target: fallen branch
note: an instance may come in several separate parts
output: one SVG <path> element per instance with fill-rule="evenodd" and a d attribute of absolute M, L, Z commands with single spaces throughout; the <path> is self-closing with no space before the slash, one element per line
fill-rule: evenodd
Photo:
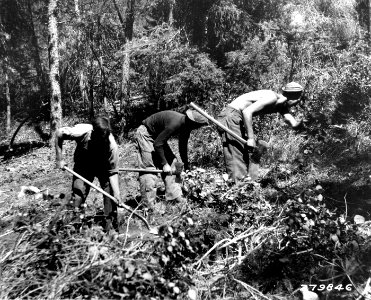
<path fill-rule="evenodd" d="M 237 279 L 233 277 L 231 278 L 236 282 L 240 284 L 247 290 L 251 293 L 251 290 L 258 294 L 261 297 L 268 300 L 272 300 L 271 299 L 267 297 L 258 290 L 244 282 Z"/>

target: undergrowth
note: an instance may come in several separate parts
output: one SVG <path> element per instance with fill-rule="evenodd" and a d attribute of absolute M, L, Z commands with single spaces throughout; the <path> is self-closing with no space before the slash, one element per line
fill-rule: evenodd
<path fill-rule="evenodd" d="M 46 220 L 40 220 L 40 213 L 47 208 L 41 205 L 23 208 L 14 225 L 19 235 L 13 249 L 1 249 L 0 271 L 1 298 L 68 298 L 173 299 L 242 299 L 246 293 L 258 299 L 271 299 L 268 297 L 284 297 L 297 300 L 297 289 L 302 284 L 313 284 L 330 283 L 334 286 L 351 284 L 352 290 L 347 295 L 357 295 L 368 276 L 367 261 L 370 248 L 368 223 L 357 225 L 338 212 L 325 207 L 322 186 L 302 186 L 301 193 L 271 192 L 276 188 L 274 184 L 263 188 L 259 182 L 246 181 L 234 186 L 220 172 L 195 169 L 186 173 L 183 183 L 188 201 L 187 210 L 170 224 L 160 226 L 158 237 L 132 239 L 129 234 L 105 233 L 96 218 L 87 216 L 77 225 L 68 218 L 71 213 L 64 206 Z M 326 291 L 328 299 L 338 299 L 344 296 L 340 291 Z M 279 177 L 273 170 L 264 179 L 274 178 L 276 186 Z"/>

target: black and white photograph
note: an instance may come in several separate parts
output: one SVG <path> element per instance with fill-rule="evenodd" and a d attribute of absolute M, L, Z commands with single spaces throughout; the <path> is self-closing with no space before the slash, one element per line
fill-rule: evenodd
<path fill-rule="evenodd" d="M 0 300 L 39 299 L 201 300 L 371 300 L 371 0 L 0 0 Z"/>

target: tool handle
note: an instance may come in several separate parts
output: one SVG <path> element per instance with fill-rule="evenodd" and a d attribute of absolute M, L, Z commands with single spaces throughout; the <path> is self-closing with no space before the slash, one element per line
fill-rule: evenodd
<path fill-rule="evenodd" d="M 247 142 L 246 140 L 239 136 L 239 135 L 228 128 L 226 127 L 218 121 L 216 120 L 208 114 L 195 104 L 192 102 L 191 101 L 190 106 L 191 106 L 204 116 L 226 132 L 234 137 L 239 141 L 244 144 L 248 143 Z"/>
<path fill-rule="evenodd" d="M 118 200 L 119 199 L 117 199 L 102 189 L 86 179 L 82 176 L 72 170 L 66 166 L 65 166 L 61 169 L 67 170 L 67 171 L 83 181 L 99 192 L 103 194 L 105 196 L 109 198 L 117 204 L 118 206 L 127 210 L 131 213 L 135 215 L 142 220 L 146 227 L 151 231 L 152 229 L 149 224 L 147 220 L 142 216 L 134 211 L 128 206 L 124 204 L 120 204 Z"/>
<path fill-rule="evenodd" d="M 119 168 L 119 171 L 128 172 L 137 172 L 154 173 L 163 173 L 163 170 L 153 169 L 144 169 L 128 168 Z"/>
<path fill-rule="evenodd" d="M 145 169 L 127 168 L 119 168 L 119 171 L 124 172 L 137 172 L 152 173 L 156 173 L 154 174 L 161 173 L 166 173 L 162 170 L 154 169 Z M 179 175 L 181 172 L 177 170 L 174 170 L 165 174 L 172 175 Z"/>

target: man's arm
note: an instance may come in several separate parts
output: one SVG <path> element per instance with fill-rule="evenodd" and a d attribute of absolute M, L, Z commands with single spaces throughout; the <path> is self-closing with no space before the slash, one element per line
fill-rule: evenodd
<path fill-rule="evenodd" d="M 120 194 L 118 169 L 119 159 L 119 153 L 118 146 L 112 134 L 110 134 L 109 139 L 110 146 L 109 167 L 108 174 L 109 178 L 109 182 L 112 189 L 112 193 L 115 198 L 120 202 L 121 200 Z"/>
<path fill-rule="evenodd" d="M 252 118 L 253 120 L 253 115 L 264 110 L 266 108 L 275 104 L 277 100 L 277 97 L 270 97 L 266 99 L 261 99 L 253 103 L 246 108 L 242 111 L 244 122 L 248 137 L 247 145 L 251 147 L 256 147 L 256 145 L 254 137 L 253 125 Z"/>
<path fill-rule="evenodd" d="M 163 146 L 167 141 L 174 133 L 178 128 L 179 127 L 175 124 L 170 125 L 166 128 L 159 134 L 154 142 L 154 147 L 155 151 L 158 155 L 160 157 L 161 163 L 164 172 L 171 172 L 171 168 L 169 164 L 166 159 Z"/>
<path fill-rule="evenodd" d="M 120 195 L 119 182 L 119 177 L 117 173 L 110 175 L 109 180 L 110 184 L 112 189 L 113 195 L 118 201 L 121 201 Z"/>
<path fill-rule="evenodd" d="M 186 129 L 179 135 L 179 152 L 181 159 L 184 164 L 184 169 L 187 170 L 189 169 L 188 152 L 188 142 L 190 134 L 190 131 Z"/>
<path fill-rule="evenodd" d="M 92 130 L 92 125 L 88 124 L 76 124 L 75 126 L 71 127 L 62 127 L 57 130 L 55 134 L 55 141 L 56 157 L 56 161 L 57 167 L 62 168 L 66 165 L 66 164 L 63 159 L 63 141 L 66 140 L 73 140 L 77 141 L 85 134 L 90 130 Z"/>
<path fill-rule="evenodd" d="M 55 134 L 55 140 L 56 160 L 56 166 L 59 168 L 63 168 L 66 164 L 64 160 L 63 159 L 63 142 L 66 138 L 67 140 L 67 133 L 66 135 L 67 129 L 64 127 L 62 127 L 57 130 Z"/>
<path fill-rule="evenodd" d="M 285 112 L 281 112 L 281 114 L 283 117 L 285 122 L 290 125 L 293 129 L 299 129 L 302 124 L 302 120 L 298 121 L 293 117 L 289 111 L 283 111 Z"/>

